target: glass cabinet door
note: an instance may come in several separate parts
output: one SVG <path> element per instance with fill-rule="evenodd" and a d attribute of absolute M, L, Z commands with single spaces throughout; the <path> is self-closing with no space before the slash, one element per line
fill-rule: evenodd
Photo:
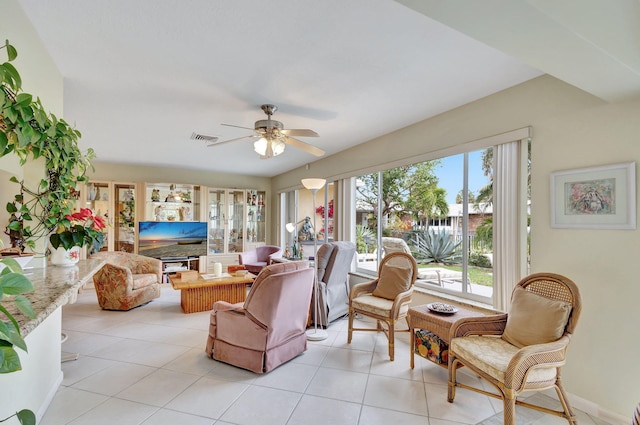
<path fill-rule="evenodd" d="M 229 234 L 228 253 L 241 252 L 243 251 L 243 229 L 244 207 L 244 190 L 230 190 L 228 194 L 229 203 L 228 204 L 228 223 Z"/>
<path fill-rule="evenodd" d="M 109 227 L 113 226 L 113 215 L 110 203 L 110 184 L 107 182 L 89 182 L 86 187 L 86 192 L 85 207 L 91 209 L 96 214 L 104 218 L 108 226 L 103 230 L 104 234 L 104 241 L 100 251 L 108 251 L 110 247 L 109 232 Z"/>
<path fill-rule="evenodd" d="M 126 184 L 114 183 L 115 207 L 114 223 L 113 227 L 114 231 L 114 250 L 133 253 L 135 248 L 135 184 Z"/>
<path fill-rule="evenodd" d="M 265 197 L 266 195 L 264 191 L 248 190 L 247 193 L 247 230 L 246 237 L 248 243 L 264 243 L 266 240 L 266 208 L 265 210 L 266 201 Z"/>
<path fill-rule="evenodd" d="M 224 253 L 226 244 L 227 237 L 225 228 L 226 214 L 225 201 L 226 203 L 225 190 L 223 189 L 209 189 L 208 197 L 209 231 L 209 254 L 213 254 Z"/>
<path fill-rule="evenodd" d="M 200 187 L 182 184 L 162 183 L 145 184 L 144 195 L 144 215 L 144 221 L 199 221 L 200 197 Z"/>

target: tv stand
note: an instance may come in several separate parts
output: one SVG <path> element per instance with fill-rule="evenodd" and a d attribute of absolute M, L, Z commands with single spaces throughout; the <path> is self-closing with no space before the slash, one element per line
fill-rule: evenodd
<path fill-rule="evenodd" d="M 181 256 L 177 257 L 164 257 L 160 258 L 162 265 L 162 283 L 169 283 L 168 276 L 169 274 L 173 274 L 179 271 L 192 270 L 199 271 L 199 257 L 194 257 Z"/>

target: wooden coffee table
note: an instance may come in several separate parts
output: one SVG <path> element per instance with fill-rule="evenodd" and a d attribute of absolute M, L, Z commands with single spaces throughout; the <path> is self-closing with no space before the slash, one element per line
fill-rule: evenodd
<path fill-rule="evenodd" d="M 233 276 L 226 274 L 219 278 L 205 279 L 199 274 L 197 280 L 188 280 L 184 281 L 175 275 L 169 275 L 169 280 L 173 288 L 181 291 L 181 306 L 184 313 L 191 313 L 212 310 L 214 302 L 222 300 L 232 303 L 244 302 L 246 298 L 246 285 L 252 283 L 256 276 L 248 272 L 245 276 Z"/>

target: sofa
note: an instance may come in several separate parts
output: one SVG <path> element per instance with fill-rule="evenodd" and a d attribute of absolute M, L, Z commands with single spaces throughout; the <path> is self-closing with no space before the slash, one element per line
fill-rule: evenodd
<path fill-rule="evenodd" d="M 158 259 L 120 251 L 109 251 L 92 254 L 91 258 L 104 259 L 106 263 L 93 277 L 98 302 L 101 308 L 107 310 L 117 310 L 126 311 L 147 303 L 160 296 L 160 291 L 162 279 L 162 262 Z"/>

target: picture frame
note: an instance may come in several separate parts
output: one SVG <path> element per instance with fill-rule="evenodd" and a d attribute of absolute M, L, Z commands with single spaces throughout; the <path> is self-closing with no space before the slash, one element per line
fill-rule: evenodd
<path fill-rule="evenodd" d="M 636 229 L 636 221 L 635 162 L 629 162 L 603 166 L 566 170 L 555 172 L 550 174 L 551 194 L 551 228 L 596 229 Z"/>

